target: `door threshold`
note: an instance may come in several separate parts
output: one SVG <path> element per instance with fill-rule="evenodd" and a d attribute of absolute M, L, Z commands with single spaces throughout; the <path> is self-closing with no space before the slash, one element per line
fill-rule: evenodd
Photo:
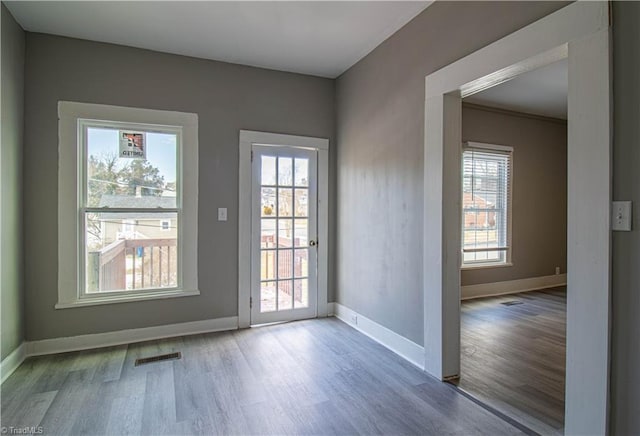
<path fill-rule="evenodd" d="M 456 383 L 459 379 L 454 379 L 452 380 L 445 380 L 444 383 L 448 385 L 453 389 L 465 397 L 489 412 L 499 418 L 515 427 L 527 435 L 536 436 L 542 435 L 524 424 L 492 406 L 468 391 L 458 386 Z"/>

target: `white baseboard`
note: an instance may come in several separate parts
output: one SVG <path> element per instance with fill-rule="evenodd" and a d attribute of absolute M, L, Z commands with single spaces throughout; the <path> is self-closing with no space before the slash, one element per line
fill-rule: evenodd
<path fill-rule="evenodd" d="M 567 274 L 553 275 L 498 282 L 464 286 L 461 287 L 461 300 L 492 296 L 496 296 L 522 292 L 538 290 L 566 285 L 567 281 Z"/>
<path fill-rule="evenodd" d="M 150 327 L 84 335 L 71 337 L 57 338 L 26 342 L 26 356 L 51 354 L 97 348 L 165 338 L 238 329 L 238 316 L 230 317 Z"/>
<path fill-rule="evenodd" d="M 335 303 L 331 302 L 327 304 L 327 309 L 328 311 L 327 316 L 335 316 L 335 305 L 338 303 Z"/>
<path fill-rule="evenodd" d="M 424 348 L 404 337 L 339 303 L 331 303 L 333 306 L 333 312 L 337 318 L 361 332 L 405 359 L 420 369 L 424 369 Z"/>
<path fill-rule="evenodd" d="M 0 362 L 0 383 L 2 383 L 20 366 L 27 356 L 26 351 L 27 347 L 25 342 L 22 343 L 4 359 Z"/>

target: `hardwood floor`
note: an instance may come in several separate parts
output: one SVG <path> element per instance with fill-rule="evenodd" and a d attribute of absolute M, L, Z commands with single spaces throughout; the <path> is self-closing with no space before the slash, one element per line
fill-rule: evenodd
<path fill-rule="evenodd" d="M 562 433 L 564 417 L 566 311 L 566 288 L 556 288 L 548 290 L 463 301 L 461 321 L 461 377 L 457 384 L 460 388 L 537 432 L 543 434 Z M 515 301 L 523 304 L 506 305 L 502 303 Z"/>
<path fill-rule="evenodd" d="M 41 426 L 45 434 L 392 434 L 521 434 L 518 429 L 471 401 L 451 386 L 433 379 L 404 360 L 335 318 L 327 318 L 228 332 L 190 336 L 59 355 L 30 358 L 2 385 L 2 427 Z M 134 366 L 135 359 L 175 351 L 182 352 L 182 359 Z"/>

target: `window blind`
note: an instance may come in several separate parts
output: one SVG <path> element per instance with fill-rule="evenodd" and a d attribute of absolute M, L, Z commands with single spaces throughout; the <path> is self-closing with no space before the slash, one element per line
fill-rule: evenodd
<path fill-rule="evenodd" d="M 511 176 L 511 152 L 499 150 L 468 148 L 463 151 L 462 167 L 462 214 L 463 263 L 506 262 L 509 249 L 509 219 Z"/>

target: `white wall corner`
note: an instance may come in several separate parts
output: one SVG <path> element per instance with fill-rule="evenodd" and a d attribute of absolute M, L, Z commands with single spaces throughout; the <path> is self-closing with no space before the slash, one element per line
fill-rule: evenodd
<path fill-rule="evenodd" d="M 3 360 L 0 364 L 0 383 L 4 383 L 4 382 L 23 362 L 27 356 L 27 347 L 25 342 L 23 342 Z"/>
<path fill-rule="evenodd" d="M 567 284 L 567 274 L 552 275 L 536 277 L 506 281 L 469 285 L 461 287 L 461 300 L 503 295 L 531 291 L 539 290 L 563 286 Z"/>
<path fill-rule="evenodd" d="M 349 308 L 338 303 L 329 303 L 334 305 L 334 316 L 382 345 L 422 370 L 424 370 L 424 348 L 393 331 L 358 313 Z"/>
<path fill-rule="evenodd" d="M 52 354 L 98 348 L 173 337 L 233 330 L 238 329 L 238 316 L 229 317 L 167 325 L 85 335 L 26 342 L 26 355 L 31 356 Z"/>
<path fill-rule="evenodd" d="M 327 316 L 335 316 L 336 312 L 334 311 L 336 310 L 335 307 L 338 303 L 330 302 L 331 303 L 327 303 Z"/>

